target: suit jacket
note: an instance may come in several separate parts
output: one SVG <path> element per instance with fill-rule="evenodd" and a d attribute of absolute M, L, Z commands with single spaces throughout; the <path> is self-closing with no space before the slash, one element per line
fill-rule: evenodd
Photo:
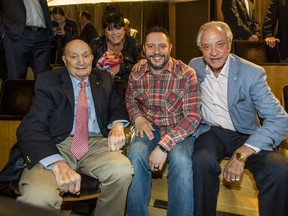
<path fill-rule="evenodd" d="M 0 3 L 1 4 L 0 9 L 0 17 L 1 15 L 0 24 L 0 33 L 2 36 L 4 32 L 13 40 L 18 41 L 21 37 L 24 31 L 26 23 L 26 11 L 25 6 L 23 0 L 1 0 Z M 51 37 L 51 41 L 53 37 L 53 31 L 50 19 L 49 9 L 46 0 L 39 0 L 39 2 L 43 10 L 45 21 L 46 26 L 49 30 Z"/>
<path fill-rule="evenodd" d="M 233 54 L 230 54 L 227 97 L 228 107 L 231 119 L 234 126 L 237 131 L 246 134 L 250 134 L 250 136 L 246 142 L 251 145 L 263 150 L 273 150 L 279 145 L 281 141 L 285 139 L 288 134 L 288 115 L 273 94 L 270 89 L 266 81 L 266 74 L 263 68 L 257 65 L 247 61 Z M 201 83 L 205 78 L 206 74 L 205 70 L 207 65 L 202 57 L 191 59 L 189 65 L 193 67 L 197 73 L 198 81 Z M 204 117 L 202 123 L 198 129 L 196 136 L 206 131 L 211 127 L 206 124 Z M 258 115 L 263 121 L 262 126 L 260 125 Z"/>
<path fill-rule="evenodd" d="M 60 154 L 56 145 L 66 139 L 72 131 L 74 114 L 74 93 L 71 79 L 66 68 L 61 68 L 49 71 L 39 74 L 35 83 L 35 95 L 30 109 L 23 119 L 17 131 L 17 145 L 20 149 L 28 168 L 32 167 L 44 158 L 54 154 Z M 105 137 L 109 136 L 107 126 L 114 121 L 121 119 L 129 121 L 129 119 L 124 102 L 119 96 L 115 90 L 112 78 L 110 74 L 106 72 L 93 69 L 89 77 L 96 114 L 101 133 Z"/>
<path fill-rule="evenodd" d="M 221 9 L 224 17 L 224 21 L 229 25 L 232 31 L 234 40 L 235 39 L 240 39 L 245 40 L 249 39 L 252 35 L 256 35 L 260 38 L 261 37 L 260 30 L 260 24 L 257 19 L 254 5 L 248 0 L 249 2 L 249 16 L 245 5 L 245 4 L 244 0 L 223 0 L 222 3 Z"/>
<path fill-rule="evenodd" d="M 80 39 L 84 40 L 86 43 L 90 44 L 91 42 L 94 38 L 98 38 L 98 34 L 94 26 L 89 22 L 87 23 L 86 23 L 82 30 L 80 34 Z"/>
<path fill-rule="evenodd" d="M 264 18 L 262 29 L 263 37 L 264 39 L 268 37 L 274 36 L 274 31 L 278 20 L 278 30 L 276 36 L 276 37 L 280 39 L 279 47 L 280 49 L 281 59 L 285 59 L 288 58 L 288 0 L 271 0 L 270 5 L 267 12 L 265 17 Z"/>

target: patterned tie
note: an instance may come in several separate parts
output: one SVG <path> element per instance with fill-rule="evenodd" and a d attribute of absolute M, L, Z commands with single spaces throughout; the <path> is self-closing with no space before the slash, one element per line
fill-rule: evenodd
<path fill-rule="evenodd" d="M 85 87 L 86 83 L 85 81 L 81 81 L 80 86 L 81 84 L 81 89 L 79 92 L 78 99 L 78 103 L 76 113 L 76 123 L 75 132 L 71 146 L 70 150 L 73 154 L 78 160 L 88 151 L 88 103 L 86 97 L 86 92 Z"/>

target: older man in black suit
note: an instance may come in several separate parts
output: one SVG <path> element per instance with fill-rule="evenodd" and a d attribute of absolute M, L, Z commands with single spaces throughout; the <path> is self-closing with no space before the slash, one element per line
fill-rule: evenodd
<path fill-rule="evenodd" d="M 76 39 L 68 43 L 64 50 L 63 58 L 66 68 L 61 68 L 38 74 L 35 85 L 35 94 L 32 105 L 17 131 L 17 143 L 14 149 L 19 147 L 27 166 L 24 170 L 19 183 L 21 195 L 17 200 L 24 203 L 53 210 L 59 212 L 62 200 L 61 191 L 79 195 L 81 178 L 77 171 L 98 179 L 101 183 L 100 188 L 101 192 L 97 202 L 95 215 L 100 216 L 124 216 L 127 191 L 132 179 L 133 170 L 129 161 L 120 151 L 125 143 L 124 125 L 128 125 L 128 115 L 123 101 L 116 92 L 111 75 L 104 71 L 92 69 L 93 56 L 89 45 L 82 40 Z M 85 124 L 86 132 L 78 133 L 80 122 L 84 117 L 82 112 L 81 119 L 77 118 L 82 102 L 83 90 L 86 94 L 86 114 L 87 120 Z M 80 139 L 86 139 L 79 148 L 86 147 L 85 151 L 80 155 L 75 152 L 74 145 L 80 144 Z"/>
<path fill-rule="evenodd" d="M 50 56 L 51 42 L 53 38 L 53 33 L 47 2 L 46 0 L 1 0 L 0 5 L 0 15 L 2 19 L 0 19 L 0 34 L 3 41 L 4 48 L 7 67 L 8 79 L 25 79 L 28 66 L 32 67 L 35 77 L 41 72 L 49 69 L 50 65 Z"/>

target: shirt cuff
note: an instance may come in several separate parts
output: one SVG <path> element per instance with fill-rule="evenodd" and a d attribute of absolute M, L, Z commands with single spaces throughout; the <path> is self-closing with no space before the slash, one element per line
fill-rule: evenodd
<path fill-rule="evenodd" d="M 245 143 L 244 145 L 245 145 L 254 150 L 256 155 L 258 153 L 262 150 L 258 148 L 249 144 Z"/>
<path fill-rule="evenodd" d="M 127 126 L 131 123 L 129 121 L 125 120 L 115 120 L 117 121 L 113 121 L 111 125 L 110 123 L 107 127 L 109 129 L 111 129 L 113 124 L 116 123 L 123 123 L 124 128 L 129 127 Z"/>
<path fill-rule="evenodd" d="M 49 156 L 39 161 L 39 162 L 43 167 L 47 169 L 51 169 L 50 165 L 53 163 L 58 162 L 56 161 L 64 160 L 62 156 L 59 154 L 56 154 Z"/>

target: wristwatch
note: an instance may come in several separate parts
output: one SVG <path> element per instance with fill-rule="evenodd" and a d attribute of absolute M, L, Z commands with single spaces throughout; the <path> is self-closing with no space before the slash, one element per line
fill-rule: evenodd
<path fill-rule="evenodd" d="M 167 153 L 169 152 L 161 145 L 159 143 L 157 146 L 159 147 L 162 152 Z"/>
<path fill-rule="evenodd" d="M 239 161 L 243 163 L 245 163 L 247 161 L 247 157 L 246 159 L 243 154 L 238 150 L 236 150 L 235 153 L 235 158 Z"/>

